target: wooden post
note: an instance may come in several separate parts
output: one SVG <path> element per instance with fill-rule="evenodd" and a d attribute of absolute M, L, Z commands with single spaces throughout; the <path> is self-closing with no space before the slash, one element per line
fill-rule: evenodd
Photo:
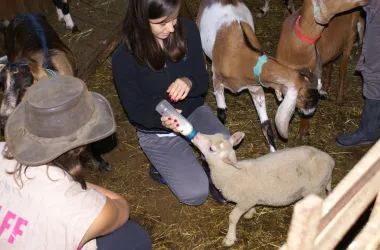
<path fill-rule="evenodd" d="M 372 213 L 370 218 L 366 225 L 359 234 L 349 246 L 347 249 L 350 250 L 375 250 L 379 249 L 380 239 L 380 213 L 375 213 L 377 214 L 372 217 Z"/>
<path fill-rule="evenodd" d="M 319 228 L 319 234 L 316 240 L 315 249 L 325 250 L 334 248 L 376 196 L 379 189 L 380 179 L 380 162 L 379 158 L 380 146 L 380 139 L 355 166 L 337 186 L 329 196 L 324 200 L 322 211 L 322 217 Z"/>
<path fill-rule="evenodd" d="M 281 250 L 312 250 L 314 245 L 315 238 L 318 232 L 318 226 L 320 221 L 321 215 L 322 204 L 323 200 L 315 195 L 309 195 L 295 205 L 291 223 L 288 234 L 288 237 L 285 248 L 281 248 Z"/>

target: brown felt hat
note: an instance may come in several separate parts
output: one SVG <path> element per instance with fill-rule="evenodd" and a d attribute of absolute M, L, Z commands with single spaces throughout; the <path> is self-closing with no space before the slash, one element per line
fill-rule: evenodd
<path fill-rule="evenodd" d="M 5 128 L 5 137 L 7 144 L 7 149 L 16 160 L 23 165 L 34 166 L 42 165 L 50 162 L 64 153 L 74 148 L 94 142 L 104 138 L 114 133 L 116 128 L 113 113 L 110 105 L 106 98 L 97 93 L 89 92 L 85 83 L 81 80 L 72 76 L 56 76 L 42 79 L 29 88 L 23 100 L 12 113 L 7 122 Z"/>

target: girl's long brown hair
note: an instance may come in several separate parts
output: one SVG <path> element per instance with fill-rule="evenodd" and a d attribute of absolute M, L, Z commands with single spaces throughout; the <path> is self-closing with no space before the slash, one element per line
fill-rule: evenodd
<path fill-rule="evenodd" d="M 164 40 L 164 49 L 162 49 L 153 34 L 151 30 L 149 19 L 156 19 L 166 16 L 170 16 L 179 11 L 181 0 L 129 0 L 127 9 L 123 25 L 123 31 L 124 35 L 123 42 L 127 49 L 135 58 L 138 63 L 149 66 L 154 71 L 159 71 L 164 67 L 167 55 L 174 63 L 180 60 L 185 56 L 187 49 L 187 40 L 181 23 L 179 19 L 174 27 L 174 32 L 170 34 L 168 38 Z"/>
<path fill-rule="evenodd" d="M 81 188 L 85 189 L 87 188 L 82 167 L 81 168 L 80 157 L 86 146 L 82 146 L 71 150 L 63 154 L 55 159 L 51 162 L 46 165 L 48 165 L 47 172 L 51 165 L 62 169 L 66 173 L 73 178 L 73 180 L 81 184 Z M 17 164 L 17 165 L 14 171 L 8 172 L 8 174 L 12 174 L 17 184 L 22 188 L 23 185 L 22 180 L 22 173 L 29 179 L 26 175 L 26 171 L 31 166 L 27 166 L 26 165 L 24 169 L 22 164 Z M 4 153 L 4 157 L 9 159 L 10 157 L 5 154 Z M 48 171 L 47 174 L 48 176 Z"/>

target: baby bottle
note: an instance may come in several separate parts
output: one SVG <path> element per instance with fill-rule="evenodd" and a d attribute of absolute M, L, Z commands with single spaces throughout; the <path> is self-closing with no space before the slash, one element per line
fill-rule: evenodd
<path fill-rule="evenodd" d="M 156 106 L 156 111 L 162 115 L 160 116 L 169 117 L 173 119 L 176 119 L 179 125 L 178 128 L 182 135 L 183 135 L 188 139 L 190 140 L 194 138 L 197 133 L 197 132 L 193 127 L 190 122 L 179 113 L 177 111 L 169 102 L 164 99 Z"/>

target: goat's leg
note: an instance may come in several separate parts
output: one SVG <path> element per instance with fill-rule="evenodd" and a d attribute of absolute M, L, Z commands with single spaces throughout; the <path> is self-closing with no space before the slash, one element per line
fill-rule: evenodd
<path fill-rule="evenodd" d="M 301 117 L 300 120 L 300 124 L 298 133 L 302 140 L 306 139 L 309 134 L 310 118 Z"/>
<path fill-rule="evenodd" d="M 72 19 L 69 8 L 69 1 L 53 0 L 53 2 L 57 9 L 57 13 L 59 21 L 62 21 L 62 17 L 65 24 L 65 27 L 70 30 L 74 33 L 79 31 L 78 27 L 75 25 Z"/>
<path fill-rule="evenodd" d="M 293 0 L 288 0 L 287 3 L 287 7 L 290 12 L 293 13 L 295 12 L 295 8 Z"/>
<path fill-rule="evenodd" d="M 214 73 L 213 74 L 213 80 L 214 94 L 216 99 L 217 107 L 217 116 L 220 121 L 224 124 L 225 124 L 227 114 L 226 113 L 227 106 L 226 105 L 224 94 L 224 87 L 222 81 L 216 77 Z"/>
<path fill-rule="evenodd" d="M 261 124 L 262 131 L 269 145 L 270 149 L 271 152 L 275 152 L 276 150 L 274 139 L 273 131 L 267 115 L 266 109 L 265 96 L 263 89 L 261 86 L 251 86 L 248 88 L 257 111 Z"/>
<path fill-rule="evenodd" d="M 230 246 L 234 244 L 236 240 L 236 226 L 241 216 L 246 212 L 247 212 L 250 207 L 248 208 L 241 206 L 240 207 L 238 203 L 231 212 L 229 216 L 229 226 L 227 234 L 223 241 L 223 245 L 228 246 Z"/>
<path fill-rule="evenodd" d="M 255 207 L 252 207 L 249 211 L 245 213 L 243 217 L 246 219 L 252 219 L 254 215 L 256 212 L 256 211 Z"/>
<path fill-rule="evenodd" d="M 346 48 L 344 49 L 341 61 L 339 77 L 339 88 L 337 94 L 337 98 L 336 103 L 340 105 L 341 104 L 343 104 L 344 88 L 344 84 L 346 76 L 347 70 L 347 65 L 349 57 L 350 54 L 353 46 L 354 40 L 354 38 L 352 38 L 351 41 L 348 42 Z"/>
<path fill-rule="evenodd" d="M 261 6 L 260 13 L 257 14 L 257 17 L 260 18 L 264 18 L 267 14 L 269 10 L 269 6 L 270 0 L 264 0 L 264 5 L 262 8 Z"/>
<path fill-rule="evenodd" d="M 111 151 L 116 145 L 116 138 L 115 134 L 112 135 L 103 139 L 99 141 L 94 142 L 89 145 L 90 152 L 89 156 L 90 156 L 94 163 L 96 168 L 103 172 L 106 171 L 110 171 L 111 167 L 109 163 L 105 161 L 101 155 L 104 153 Z"/>
<path fill-rule="evenodd" d="M 358 41 L 354 43 L 353 47 L 354 46 L 361 46 L 363 42 L 364 33 L 365 27 L 365 20 L 361 17 L 360 17 L 356 25 L 357 29 Z"/>
<path fill-rule="evenodd" d="M 327 97 L 328 93 L 331 82 L 331 78 L 333 69 L 333 62 L 331 62 L 326 65 L 326 74 L 325 72 L 322 88 L 319 92 L 319 95 L 320 93 L 322 99 L 328 98 Z"/>

